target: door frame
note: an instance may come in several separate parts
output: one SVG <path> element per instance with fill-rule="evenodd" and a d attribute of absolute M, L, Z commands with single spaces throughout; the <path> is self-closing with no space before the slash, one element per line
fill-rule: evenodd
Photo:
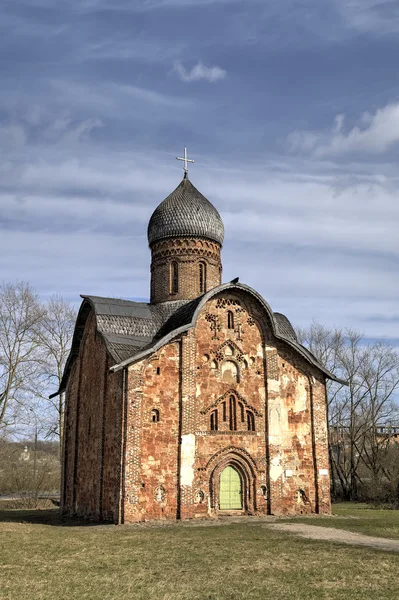
<path fill-rule="evenodd" d="M 249 461 L 243 455 L 236 453 L 230 452 L 223 456 L 211 472 L 209 484 L 210 488 L 210 508 L 213 513 L 226 515 L 230 513 L 235 514 L 256 514 L 256 476 L 255 471 Z M 222 471 L 229 465 L 238 472 L 241 481 L 242 501 L 242 509 L 229 511 L 225 509 L 220 509 L 220 478 Z"/>

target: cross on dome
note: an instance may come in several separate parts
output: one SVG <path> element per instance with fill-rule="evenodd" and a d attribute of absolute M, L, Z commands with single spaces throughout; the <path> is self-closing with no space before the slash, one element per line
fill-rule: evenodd
<path fill-rule="evenodd" d="M 185 146 L 184 151 L 184 158 L 178 157 L 175 158 L 178 160 L 184 161 L 184 178 L 186 178 L 188 173 L 188 164 L 186 163 L 194 163 L 195 161 L 187 158 L 187 149 Z"/>

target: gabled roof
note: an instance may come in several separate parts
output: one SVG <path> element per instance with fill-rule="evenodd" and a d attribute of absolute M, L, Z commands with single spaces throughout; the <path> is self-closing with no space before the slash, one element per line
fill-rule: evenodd
<path fill-rule="evenodd" d="M 167 302 L 155 305 L 141 302 L 82 295 L 83 301 L 78 315 L 71 349 L 59 390 L 52 397 L 64 391 L 74 361 L 78 355 L 86 320 L 91 310 L 95 313 L 97 329 L 104 340 L 108 351 L 115 363 L 111 368 L 112 371 L 117 371 L 150 355 L 173 339 L 195 326 L 199 313 L 207 301 L 221 292 L 226 291 L 246 293 L 256 299 L 263 309 L 275 337 L 283 341 L 296 351 L 309 363 L 325 374 L 328 378 L 343 384 L 347 383 L 337 378 L 320 363 L 313 354 L 298 342 L 295 332 L 289 320 L 282 313 L 273 313 L 272 309 L 260 294 L 245 284 L 229 282 L 216 287 L 194 300 Z"/>
<path fill-rule="evenodd" d="M 106 298 L 94 296 L 82 295 L 83 300 L 78 314 L 70 353 L 65 368 L 59 391 L 51 396 L 52 397 L 64 391 L 74 361 L 78 355 L 81 341 L 88 315 L 93 309 L 96 319 L 97 330 L 102 337 L 109 353 L 116 364 L 134 356 L 151 343 L 156 333 L 162 325 L 181 305 L 183 301 L 166 302 L 161 305 L 151 305 L 147 303 L 111 298 Z"/>
<path fill-rule="evenodd" d="M 199 297 L 183 305 L 175 311 L 159 330 L 157 334 L 149 345 L 142 349 L 135 355 L 111 367 L 111 371 L 117 371 L 132 363 L 142 359 L 156 351 L 177 336 L 195 326 L 199 314 L 206 302 L 216 295 L 223 291 L 238 291 L 245 292 L 255 298 L 263 308 L 276 338 L 285 342 L 302 356 L 308 362 L 325 374 L 328 378 L 343 384 L 347 382 L 337 378 L 320 363 L 313 354 L 298 342 L 295 332 L 288 318 L 280 313 L 274 313 L 269 305 L 258 292 L 245 284 L 229 282 L 216 287 Z"/>

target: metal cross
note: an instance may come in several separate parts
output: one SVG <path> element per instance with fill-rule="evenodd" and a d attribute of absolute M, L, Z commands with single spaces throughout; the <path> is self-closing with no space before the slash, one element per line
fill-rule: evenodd
<path fill-rule="evenodd" d="M 187 158 L 187 150 L 185 146 L 184 151 L 184 158 L 178 157 L 175 158 L 178 160 L 184 161 L 184 176 L 186 179 L 186 177 L 188 173 L 188 167 L 187 163 L 194 163 L 195 161 Z"/>

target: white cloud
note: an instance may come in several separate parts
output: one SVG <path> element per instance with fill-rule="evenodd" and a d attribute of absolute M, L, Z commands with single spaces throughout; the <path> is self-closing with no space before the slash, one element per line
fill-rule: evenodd
<path fill-rule="evenodd" d="M 330 131 L 325 132 L 304 130 L 294 132 L 288 136 L 288 142 L 292 152 L 303 151 L 311 153 L 315 157 L 321 158 L 329 156 L 337 156 L 350 153 L 358 153 L 381 154 L 387 151 L 395 144 L 399 143 L 399 103 L 395 103 L 376 110 L 375 114 L 363 113 L 360 118 L 357 125 L 348 131 L 344 129 L 345 119 L 344 115 L 336 115 L 334 124 Z"/>
<path fill-rule="evenodd" d="M 383 35 L 395 33 L 399 32 L 399 6 L 397 0 L 335 0 L 337 10 L 346 26 L 354 31 L 365 33 L 371 33 L 377 35 Z"/>
<path fill-rule="evenodd" d="M 218 66 L 207 67 L 199 61 L 191 70 L 186 69 L 181 62 L 176 62 L 174 66 L 174 70 L 183 82 L 190 82 L 204 80 L 208 81 L 209 83 L 213 83 L 225 78 L 227 74 L 225 70 Z"/>

